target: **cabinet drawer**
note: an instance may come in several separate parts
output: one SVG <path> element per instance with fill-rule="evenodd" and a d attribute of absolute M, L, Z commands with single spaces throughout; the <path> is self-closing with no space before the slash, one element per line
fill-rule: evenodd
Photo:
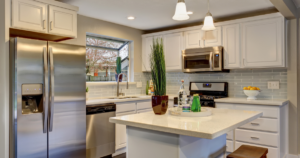
<path fill-rule="evenodd" d="M 227 133 L 227 140 L 233 140 L 233 131 L 231 131 Z"/>
<path fill-rule="evenodd" d="M 255 120 L 240 127 L 241 128 L 247 129 L 251 129 L 263 131 L 278 132 L 278 121 L 279 120 L 275 119 L 259 118 Z"/>
<path fill-rule="evenodd" d="M 279 139 L 278 134 L 263 132 L 252 131 L 246 130 L 237 129 L 235 132 L 235 137 L 236 141 L 239 141 L 251 143 L 265 145 L 276 147 L 278 147 L 279 143 Z"/>
<path fill-rule="evenodd" d="M 116 112 L 119 113 L 131 111 L 136 111 L 136 103 L 123 103 L 119 104 L 116 104 L 116 109 L 117 107 Z"/>
<path fill-rule="evenodd" d="M 234 147 L 233 144 L 234 146 L 233 141 L 227 140 L 226 143 L 226 151 L 229 152 L 233 152 L 234 151 Z"/>
<path fill-rule="evenodd" d="M 137 110 L 143 109 L 147 109 L 152 108 L 151 102 L 149 101 L 147 102 L 138 102 L 137 105 Z"/>
<path fill-rule="evenodd" d="M 255 111 L 259 111 L 263 112 L 263 113 L 262 117 L 269 118 L 279 118 L 279 109 L 276 107 L 268 107 L 266 106 L 262 107 L 262 105 L 249 105 L 241 104 L 237 104 L 236 107 L 236 109 L 243 110 Z"/>
<path fill-rule="evenodd" d="M 280 158 L 279 156 L 279 152 L 278 148 L 275 148 L 263 146 L 251 144 L 239 142 L 236 142 L 235 145 L 235 150 L 239 148 L 240 146 L 245 145 L 255 146 L 264 148 L 268 148 L 268 152 L 267 157 L 270 158 Z"/>

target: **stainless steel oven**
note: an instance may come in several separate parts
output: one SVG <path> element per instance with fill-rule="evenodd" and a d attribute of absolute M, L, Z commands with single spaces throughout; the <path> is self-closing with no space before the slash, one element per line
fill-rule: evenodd
<path fill-rule="evenodd" d="M 183 50 L 182 55 L 182 68 L 183 72 L 187 73 L 204 72 L 228 72 L 228 70 L 224 70 L 223 65 L 223 48 L 224 47 L 221 46 L 217 47 L 197 48 L 195 48 Z"/>

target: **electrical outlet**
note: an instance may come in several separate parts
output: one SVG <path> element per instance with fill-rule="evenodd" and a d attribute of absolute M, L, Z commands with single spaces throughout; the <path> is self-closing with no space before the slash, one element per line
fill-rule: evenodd
<path fill-rule="evenodd" d="M 136 86 L 138 87 L 136 88 L 141 88 L 142 86 L 142 82 L 137 82 Z"/>
<path fill-rule="evenodd" d="M 279 81 L 268 81 L 268 89 L 279 89 Z"/>

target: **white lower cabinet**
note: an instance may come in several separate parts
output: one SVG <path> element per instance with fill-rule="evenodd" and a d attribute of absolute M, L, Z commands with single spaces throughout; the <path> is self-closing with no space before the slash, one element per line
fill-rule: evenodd
<path fill-rule="evenodd" d="M 126 133 L 126 126 L 124 125 L 116 124 L 115 132 L 115 136 L 116 150 L 126 147 L 126 146 L 127 141 L 126 143 L 127 138 Z M 123 116 L 127 115 L 134 114 L 137 112 L 135 111 L 130 111 L 132 112 L 117 113 L 116 116 Z"/>
<path fill-rule="evenodd" d="M 288 137 L 287 132 L 288 126 L 288 104 L 280 106 L 268 105 L 251 105 L 247 104 L 225 103 L 216 103 L 216 108 L 231 109 L 244 110 L 255 111 L 259 111 L 263 112 L 263 116 L 259 118 L 239 127 L 232 132 L 228 132 L 227 137 L 227 152 L 232 152 L 238 149 L 242 145 L 247 145 L 268 148 L 268 153 L 267 157 L 274 158 L 284 158 L 285 155 L 288 154 Z"/>
<path fill-rule="evenodd" d="M 226 143 L 226 151 L 229 152 L 233 152 L 234 150 L 234 145 L 233 141 L 229 140 L 227 140 Z"/>
<path fill-rule="evenodd" d="M 131 115 L 132 114 L 148 112 L 152 111 L 151 101 L 147 100 L 148 101 L 130 102 L 116 103 L 116 114 L 117 118 L 119 116 Z M 115 133 L 115 147 L 116 151 L 122 149 L 126 147 L 127 141 L 126 126 L 124 125 L 116 124 Z"/>
<path fill-rule="evenodd" d="M 249 130 L 245 130 L 237 129 L 235 132 L 235 137 L 236 141 L 247 142 L 255 144 L 265 145 L 269 146 L 278 147 L 279 145 L 279 138 L 278 133 L 273 133 L 261 132 Z"/>

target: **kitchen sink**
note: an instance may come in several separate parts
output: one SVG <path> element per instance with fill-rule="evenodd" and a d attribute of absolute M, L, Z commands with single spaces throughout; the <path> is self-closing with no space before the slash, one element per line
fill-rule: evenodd
<path fill-rule="evenodd" d="M 127 99 L 136 98 L 140 98 L 136 96 L 122 96 L 120 97 L 112 97 L 107 99 Z"/>

